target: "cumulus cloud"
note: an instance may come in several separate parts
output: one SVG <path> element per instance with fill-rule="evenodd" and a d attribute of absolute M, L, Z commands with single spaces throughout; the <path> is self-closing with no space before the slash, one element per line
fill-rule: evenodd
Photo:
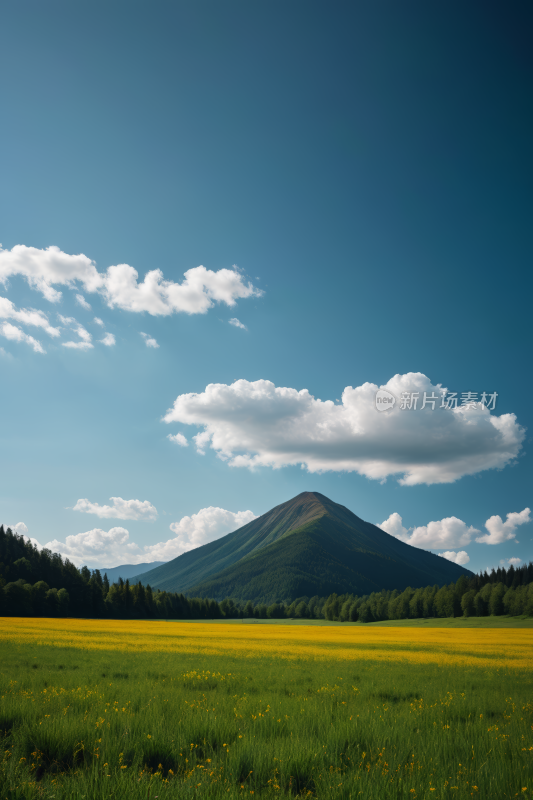
<path fill-rule="evenodd" d="M 8 526 L 5 527 L 10 527 L 11 529 L 19 534 L 26 535 L 28 532 L 28 528 L 24 522 L 19 522 L 14 525 Z"/>
<path fill-rule="evenodd" d="M 522 559 L 517 557 L 511 557 L 513 558 L 505 559 L 501 559 L 500 561 L 500 565 L 507 565 L 505 564 L 511 565 L 517 567 L 522 563 Z"/>
<path fill-rule="evenodd" d="M 42 545 L 35 539 L 29 536 L 28 535 L 28 529 L 27 525 L 23 522 L 19 522 L 13 525 L 4 524 L 4 529 L 6 530 L 9 528 L 14 532 L 20 535 L 28 542 L 36 546 L 38 550 L 42 550 Z"/>
<path fill-rule="evenodd" d="M 0 319 L 11 319 L 22 324 L 41 328 L 47 332 L 50 336 L 55 337 L 60 336 L 60 330 L 50 325 L 49 321 L 46 315 L 41 311 L 33 309 L 23 309 L 17 310 L 13 303 L 8 298 L 0 297 Z"/>
<path fill-rule="evenodd" d="M 106 333 L 103 339 L 99 340 L 101 343 L 107 346 L 112 346 L 116 344 L 116 340 L 114 335 L 110 333 Z"/>
<path fill-rule="evenodd" d="M 100 318 L 96 317 L 93 320 L 94 323 L 104 328 L 105 324 Z"/>
<path fill-rule="evenodd" d="M 247 329 L 246 325 L 245 325 L 236 318 L 233 318 L 229 320 L 229 324 L 242 329 L 247 330 Z"/>
<path fill-rule="evenodd" d="M 236 530 L 257 517 L 251 510 L 234 512 L 217 507 L 207 507 L 190 516 L 185 516 L 181 520 L 170 525 L 170 530 L 175 534 L 175 538 L 144 548 L 151 560 L 160 560 L 167 561 L 195 548 L 215 540 L 228 533 Z"/>
<path fill-rule="evenodd" d="M 401 410 L 398 403 L 386 413 L 376 412 L 375 396 L 379 386 L 370 383 L 344 389 L 341 404 L 316 399 L 306 390 L 278 387 L 266 380 L 254 381 L 239 380 L 232 384 L 209 384 L 203 393 L 180 394 L 163 419 L 166 423 L 178 422 L 203 428 L 200 438 L 194 437 L 204 452 L 208 445 L 231 466 L 252 468 L 262 466 L 277 468 L 289 465 L 302 465 L 310 472 L 340 471 L 355 472 L 380 481 L 395 474 L 403 485 L 446 483 L 492 468 L 502 468 L 516 457 L 521 448 L 525 433 L 513 414 L 494 415 L 484 406 L 471 407 Z M 419 373 L 394 376 L 383 388 L 399 398 L 403 392 L 438 393 L 446 390 Z"/>
<path fill-rule="evenodd" d="M 157 518 L 158 513 L 155 507 L 148 501 L 142 501 L 134 499 L 129 500 L 125 500 L 120 497 L 111 497 L 112 506 L 106 505 L 101 506 L 97 503 L 93 503 L 86 499 L 79 499 L 72 510 L 93 514 L 101 518 L 113 518 L 127 520 L 152 520 Z"/>
<path fill-rule="evenodd" d="M 12 354 L 7 351 L 2 347 L 0 347 L 0 357 L 10 359 L 12 359 Z"/>
<path fill-rule="evenodd" d="M 396 512 L 378 526 L 384 531 L 413 546 L 424 549 L 441 549 L 449 547 L 458 547 L 468 545 L 476 533 L 481 533 L 475 528 L 467 525 L 456 517 L 445 518 L 439 521 L 431 521 L 425 526 L 421 526 L 410 529 L 403 527 L 402 517 Z"/>
<path fill-rule="evenodd" d="M 79 293 L 75 295 L 76 300 L 79 305 L 86 310 L 91 310 L 91 306 L 86 299 Z"/>
<path fill-rule="evenodd" d="M 515 538 L 516 534 L 515 532 L 517 527 L 531 521 L 529 508 L 525 508 L 522 512 L 513 512 L 508 514 L 504 523 L 499 515 L 492 516 L 486 521 L 485 527 L 489 533 L 476 538 L 476 542 L 485 544 L 496 545 Z"/>
<path fill-rule="evenodd" d="M 188 442 L 185 436 L 180 433 L 174 434 L 176 435 L 169 434 L 167 437 L 170 441 L 182 447 L 188 447 Z"/>
<path fill-rule="evenodd" d="M 40 342 L 30 335 L 27 334 L 19 328 L 7 322 L 0 324 L 0 334 L 9 340 L 17 342 L 24 342 L 31 346 L 34 351 L 43 354 L 46 352 L 43 348 Z"/>
<path fill-rule="evenodd" d="M 490 544 L 499 544 L 514 538 L 517 526 L 530 522 L 530 509 L 526 507 L 523 511 L 508 513 L 505 524 L 497 514 L 489 518 L 485 523 L 488 534 L 475 537 L 479 530 L 455 517 L 445 518 L 439 521 L 433 521 L 424 526 L 409 528 L 404 528 L 402 517 L 396 512 L 392 513 L 387 520 L 377 526 L 384 531 L 406 543 L 422 549 L 443 549 L 449 547 L 459 547 L 468 545 L 474 537 L 477 543 Z M 445 557 L 454 560 L 451 556 L 441 553 Z M 454 555 L 464 557 L 461 552 Z M 467 561 L 456 561 L 456 563 L 467 563 Z M 447 554 L 455 552 L 450 550 Z"/>
<path fill-rule="evenodd" d="M 114 527 L 107 531 L 95 528 L 89 531 L 67 536 L 65 542 L 61 542 L 55 539 L 44 546 L 54 552 L 58 552 L 78 566 L 86 564 L 95 568 L 102 566 L 112 566 L 127 563 L 138 564 L 148 560 L 139 546 L 129 541 L 129 533 L 127 529 L 120 527 Z"/>
<path fill-rule="evenodd" d="M 446 551 L 438 555 L 445 558 L 450 561 L 459 565 L 464 565 L 468 563 L 470 559 L 466 551 L 461 551 L 457 552 L 453 551 Z"/>
<path fill-rule="evenodd" d="M 65 542 L 54 540 L 44 546 L 55 552 L 59 552 L 78 566 L 85 564 L 94 568 L 104 566 L 109 567 L 126 563 L 136 564 L 155 561 L 168 561 L 186 552 L 216 539 L 246 524 L 257 517 L 250 511 L 231 512 L 221 508 L 209 507 L 169 525 L 176 537 L 142 548 L 130 541 L 128 529 L 115 527 L 106 532 L 97 528 L 86 532 L 67 536 Z"/>
<path fill-rule="evenodd" d="M 155 338 L 150 337 L 150 335 L 146 333 L 142 332 L 140 334 L 143 338 L 147 347 L 152 348 L 159 348 L 159 345 Z"/>
<path fill-rule="evenodd" d="M 19 244 L 10 250 L 0 249 L 0 283 L 6 284 L 10 276 L 23 276 L 31 287 L 41 292 L 48 301 L 58 302 L 62 293 L 53 287 L 57 285 L 73 288 L 80 283 L 87 293 L 99 293 L 111 308 L 116 307 L 136 312 L 147 312 L 153 315 L 167 315 L 175 313 L 200 314 L 206 313 L 216 303 L 223 303 L 230 307 L 234 306 L 237 300 L 254 296 L 259 296 L 263 293 L 245 280 L 237 268 L 212 271 L 200 266 L 187 270 L 182 283 L 176 283 L 165 279 L 162 271 L 158 268 L 147 272 L 142 282 L 138 282 L 138 272 L 128 264 L 111 265 L 106 271 L 101 273 L 97 270 L 95 262 L 83 254 L 69 255 L 54 246 L 42 250 Z"/>
<path fill-rule="evenodd" d="M 51 302 L 59 302 L 62 293 L 53 288 L 54 283 L 71 287 L 78 281 L 82 283 L 87 291 L 94 292 L 102 288 L 102 277 L 97 271 L 94 263 L 84 255 L 71 255 L 64 253 L 57 247 L 53 246 L 43 250 L 18 244 L 10 250 L 0 249 L 0 282 L 5 285 L 10 277 L 18 275 L 24 277 L 31 287 L 41 292 L 45 298 Z"/>

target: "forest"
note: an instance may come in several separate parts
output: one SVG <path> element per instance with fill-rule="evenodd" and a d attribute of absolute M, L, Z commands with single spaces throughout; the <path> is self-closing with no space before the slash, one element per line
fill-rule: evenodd
<path fill-rule="evenodd" d="M 533 616 L 533 562 L 519 567 L 500 568 L 469 577 L 461 576 L 457 582 L 445 586 L 429 585 L 423 588 L 375 592 L 369 595 L 333 594 L 327 597 L 282 598 L 268 606 L 227 598 L 219 602 L 210 599 L 189 597 L 184 594 L 154 590 L 141 584 L 130 585 L 128 580 L 110 584 L 106 575 L 85 566 L 79 568 L 59 554 L 46 549 L 40 550 L 21 535 L 0 525 L 0 616 L 26 616 L 130 619 L 207 619 L 240 618 L 277 619 L 324 619 L 332 621 L 369 623 L 376 621 L 440 617 L 522 615 Z"/>

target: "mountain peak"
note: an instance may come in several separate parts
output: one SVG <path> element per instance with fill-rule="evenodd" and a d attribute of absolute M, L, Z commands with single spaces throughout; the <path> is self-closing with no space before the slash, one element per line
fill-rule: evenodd
<path fill-rule="evenodd" d="M 442 558 L 404 543 L 318 492 L 304 491 L 226 536 L 181 555 L 172 561 L 141 576 L 140 581 L 158 588 L 221 599 L 226 596 L 262 601 L 328 594 L 334 591 L 364 594 L 383 589 L 398 589 L 451 582 L 469 571 Z"/>

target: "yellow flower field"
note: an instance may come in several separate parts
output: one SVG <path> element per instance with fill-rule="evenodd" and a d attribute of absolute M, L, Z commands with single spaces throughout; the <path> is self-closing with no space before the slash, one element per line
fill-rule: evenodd
<path fill-rule="evenodd" d="M 533 667 L 533 629 L 452 629 L 432 628 L 292 626 L 271 624 L 213 624 L 209 623 L 62 619 L 0 618 L 0 640 L 28 644 L 39 644 L 90 650 L 134 652 L 189 653 L 292 659 L 356 661 L 365 660 L 458 666 L 499 667 L 529 669 Z"/>
<path fill-rule="evenodd" d="M 208 800 L 241 800 L 243 796 L 336 800 L 469 800 L 477 796 L 487 798 L 533 797 L 533 629 L 294 625 L 278 624 L 0 618 L 0 800 L 68 800 L 85 797 L 173 800 L 183 796 Z"/>

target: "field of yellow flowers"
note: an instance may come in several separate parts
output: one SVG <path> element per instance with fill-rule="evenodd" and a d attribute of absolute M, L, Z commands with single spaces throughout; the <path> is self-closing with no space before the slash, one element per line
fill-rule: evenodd
<path fill-rule="evenodd" d="M 385 798 L 533 798 L 533 630 L 292 626 L 280 625 L 0 618 L 0 735 L 3 739 L 0 772 L 0 800 L 94 798 L 225 798 L 248 797 Z"/>

